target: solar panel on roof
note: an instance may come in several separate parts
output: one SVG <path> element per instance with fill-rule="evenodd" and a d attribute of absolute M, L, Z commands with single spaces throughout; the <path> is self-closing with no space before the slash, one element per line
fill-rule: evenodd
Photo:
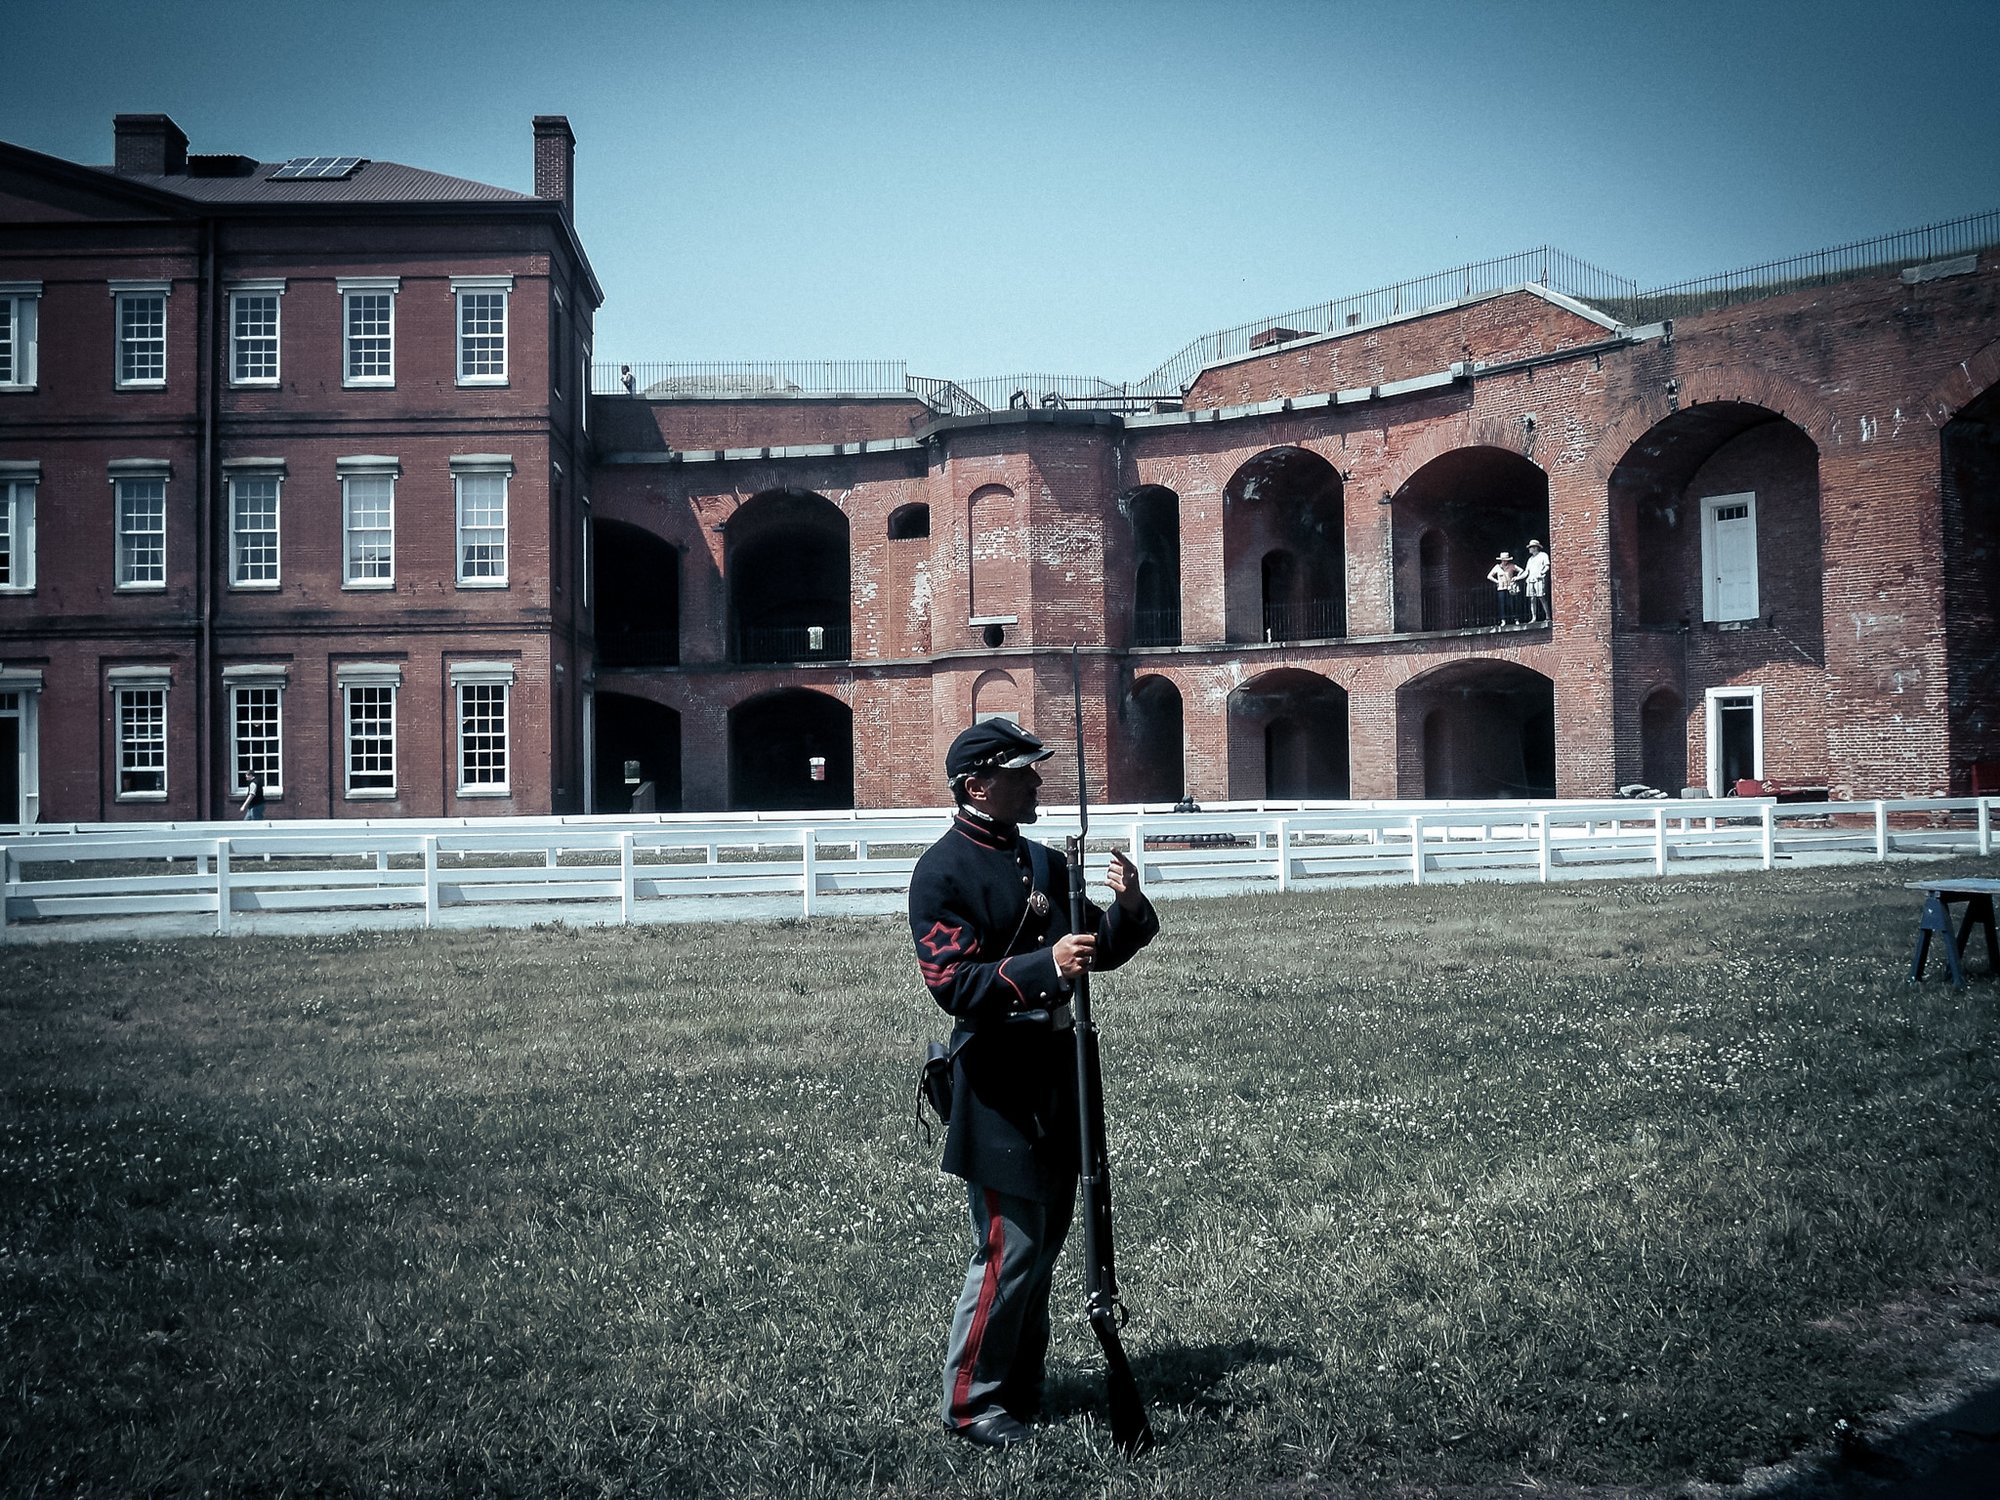
<path fill-rule="evenodd" d="M 270 175 L 269 180 L 342 180 L 352 175 L 367 159 L 349 156 L 342 157 L 317 156 L 290 159 Z"/>

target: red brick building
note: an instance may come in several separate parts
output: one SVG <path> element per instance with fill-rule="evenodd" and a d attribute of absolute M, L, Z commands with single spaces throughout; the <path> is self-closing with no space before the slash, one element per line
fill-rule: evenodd
<path fill-rule="evenodd" d="M 534 121 L 534 196 L 385 162 L 329 157 L 274 164 L 231 155 L 189 155 L 185 135 L 165 116 L 118 116 L 114 165 L 90 168 L 0 145 L 0 484 L 5 484 L 5 583 L 0 585 L 0 822 L 223 816 L 257 773 L 278 816 L 301 817 L 542 811 L 581 800 L 581 681 L 589 663 L 582 597 L 586 384 L 598 288 L 570 223 L 572 135 L 560 117 Z"/>
<path fill-rule="evenodd" d="M 197 157 L 163 117 L 120 117 L 116 166 L 90 169 L 0 146 L 0 480 L 8 508 L 0 623 L 0 820 L 215 815 L 261 770 L 285 816 L 625 810 L 643 782 L 661 809 L 935 805 L 943 745 L 975 715 L 1007 713 L 1045 734 L 1068 734 L 1071 644 L 1080 648 L 1095 792 L 1116 799 L 1602 795 L 1635 780 L 1670 789 L 1760 778 L 1860 794 L 1966 792 L 2000 762 L 2000 214 L 1650 294 L 1547 250 L 1452 272 L 1199 340 L 1144 382 L 966 382 L 747 366 L 678 370 L 583 400 L 597 289 L 569 221 L 571 138 L 561 120 L 537 120 L 533 197 L 384 163 Z M 1553 559 L 1547 619 L 1488 579 L 1501 551 L 1523 561 L 1533 540 Z"/>
<path fill-rule="evenodd" d="M 697 393 L 685 382 L 599 403 L 594 493 L 600 537 L 616 537 L 621 570 L 599 575 L 596 707 L 602 805 L 619 806 L 609 772 L 629 756 L 685 807 L 936 803 L 943 744 L 976 714 L 1011 713 L 1042 733 L 1068 734 L 1070 644 L 1081 645 L 1096 788 L 1115 799 L 1604 795 L 1629 782 L 1725 790 L 1744 777 L 1829 787 L 1838 795 L 1964 792 L 2000 758 L 2000 263 L 2000 214 L 1738 277 L 1645 295 L 1550 252 L 1453 274 L 1452 293 L 1421 283 L 1310 311 L 1317 326 L 1234 330 L 1190 351 L 1184 384 L 1154 380 L 1079 409 L 1034 400 L 987 412 L 955 386 L 946 401 Z M 1507 623 L 1489 569 L 1537 541 L 1553 559 L 1551 622 Z M 1594 301 L 1549 290 L 1556 279 L 1597 286 Z"/>

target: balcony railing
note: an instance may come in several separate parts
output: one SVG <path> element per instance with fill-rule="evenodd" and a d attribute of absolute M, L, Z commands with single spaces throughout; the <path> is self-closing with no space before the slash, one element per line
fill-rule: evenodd
<path fill-rule="evenodd" d="M 1421 596 L 1421 619 L 1411 627 L 1412 633 L 1418 633 L 1529 624 L 1531 602 L 1525 594 L 1506 596 L 1505 619 L 1500 591 L 1490 584 L 1456 588 L 1425 588 Z M 1545 618 L 1552 599 L 1552 590 L 1550 598 L 1541 601 Z"/>
<path fill-rule="evenodd" d="M 1316 600 L 1284 605 L 1266 603 L 1263 608 L 1263 640 L 1273 642 L 1334 638 L 1345 636 L 1344 601 L 1337 600 Z"/>
<path fill-rule="evenodd" d="M 847 660 L 851 649 L 850 627 L 845 624 L 820 626 L 742 626 L 738 632 L 738 661 L 744 663 L 785 663 Z"/>
<path fill-rule="evenodd" d="M 1176 646 L 1182 644 L 1180 613 L 1179 607 L 1135 610 L 1133 639 L 1135 646 Z"/>

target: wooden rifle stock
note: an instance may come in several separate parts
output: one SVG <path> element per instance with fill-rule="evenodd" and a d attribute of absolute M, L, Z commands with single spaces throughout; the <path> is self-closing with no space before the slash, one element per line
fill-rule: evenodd
<path fill-rule="evenodd" d="M 1090 1007 L 1088 970 L 1073 978 L 1072 1002 L 1074 1015 L 1086 1287 L 1086 1315 L 1104 1353 L 1113 1442 L 1131 1457 L 1151 1450 L 1156 1441 L 1119 1333 L 1127 1314 L 1117 1288 L 1112 1223 L 1112 1209 L 1098 1038 Z M 1070 924 L 1072 932 L 1084 932 L 1087 913 L 1084 858 L 1088 821 L 1078 657 L 1072 645 L 1072 677 L 1076 723 L 1079 833 L 1068 841 Z"/>

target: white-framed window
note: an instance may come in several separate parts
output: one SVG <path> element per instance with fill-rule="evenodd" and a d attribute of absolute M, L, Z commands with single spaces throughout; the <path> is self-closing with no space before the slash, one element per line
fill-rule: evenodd
<path fill-rule="evenodd" d="M 0 281 L 0 390 L 28 390 L 36 387 L 38 376 L 38 306 L 42 288 L 41 281 Z"/>
<path fill-rule="evenodd" d="M 1711 688 L 1706 694 L 1707 779 L 1710 796 L 1725 796 L 1739 780 L 1763 780 L 1762 686 Z"/>
<path fill-rule="evenodd" d="M 1701 502 L 1701 533 L 1703 576 L 1703 620 L 1721 622 L 1756 619 L 1760 614 L 1757 557 L 1757 530 L 1754 492 L 1705 497 Z"/>
<path fill-rule="evenodd" d="M 115 304 L 115 385 L 121 389 L 153 389 L 166 385 L 167 303 L 171 288 L 169 283 L 113 281 L 110 285 Z"/>
<path fill-rule="evenodd" d="M 149 590 L 165 588 L 166 499 L 167 477 L 164 466 L 145 461 L 126 461 L 132 466 L 125 472 L 113 473 L 115 521 L 115 587 L 122 590 Z"/>
<path fill-rule="evenodd" d="M 450 279 L 456 302 L 457 347 L 457 382 L 460 386 L 483 385 L 506 385 L 508 377 L 508 307 L 513 280 L 510 276 L 458 276 Z"/>
<path fill-rule="evenodd" d="M 455 702 L 458 734 L 457 789 L 460 796 L 506 796 L 510 791 L 509 702 L 515 667 L 507 662 L 454 663 L 450 670 Z"/>
<path fill-rule="evenodd" d="M 395 484 L 400 471 L 398 461 L 388 457 L 358 457 L 337 459 L 336 467 L 342 481 L 343 587 L 354 589 L 386 589 L 394 587 L 394 518 Z"/>
<path fill-rule="evenodd" d="M 268 797 L 283 794 L 283 700 L 289 677 L 285 668 L 260 665 L 225 666 L 223 674 L 228 697 L 230 732 L 230 785 L 232 799 L 247 793 L 252 775 L 258 776 Z"/>
<path fill-rule="evenodd" d="M 345 795 L 351 799 L 390 799 L 396 796 L 396 702 L 401 680 L 401 668 L 393 664 L 351 664 L 339 667 L 336 674 L 343 700 Z"/>
<path fill-rule="evenodd" d="M 117 801 L 165 801 L 168 788 L 168 743 L 166 709 L 171 675 L 158 668 L 130 667 L 110 669 L 116 733 L 116 786 L 114 796 Z"/>
<path fill-rule="evenodd" d="M 505 455 L 464 455 L 451 458 L 456 499 L 456 580 L 461 587 L 504 587 L 507 583 L 507 512 L 512 460 Z"/>
<path fill-rule="evenodd" d="M 388 387 L 394 385 L 395 300 L 401 284 L 398 277 L 343 278 L 336 283 L 343 300 L 343 385 L 349 387 Z"/>
<path fill-rule="evenodd" d="M 239 588 L 276 588 L 280 580 L 280 491 L 284 472 L 281 466 L 265 463 L 233 465 L 225 460 L 230 522 L 230 585 Z"/>
<path fill-rule="evenodd" d="M 0 592 L 26 592 L 34 589 L 36 564 L 35 527 L 36 496 L 39 477 L 39 463 L 0 463 Z"/>
<path fill-rule="evenodd" d="M 234 386 L 277 386 L 280 379 L 280 301 L 286 285 L 282 280 L 233 283 L 229 291 L 229 381 Z"/>

